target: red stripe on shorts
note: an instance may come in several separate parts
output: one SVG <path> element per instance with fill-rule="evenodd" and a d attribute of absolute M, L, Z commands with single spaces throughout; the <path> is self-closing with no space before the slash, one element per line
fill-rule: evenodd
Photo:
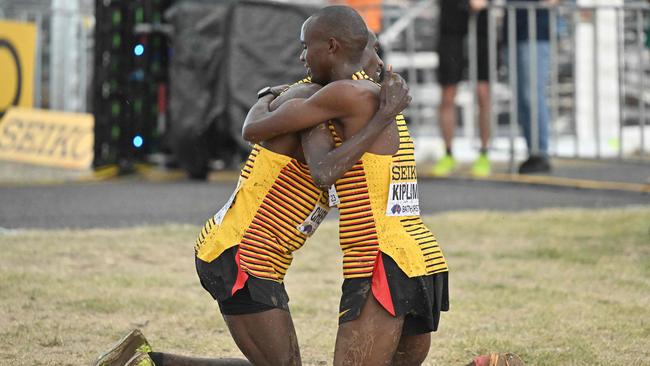
<path fill-rule="evenodd" d="M 377 300 L 382 306 L 387 311 L 393 316 L 395 316 L 395 312 L 393 303 L 384 267 L 381 251 L 378 251 L 373 271 L 372 284 L 372 293 Z"/>
<path fill-rule="evenodd" d="M 237 268 L 237 277 L 235 283 L 232 288 L 231 295 L 234 295 L 239 289 L 243 288 L 248 278 L 248 274 L 245 272 L 241 270 L 240 261 L 240 256 L 239 249 L 238 247 L 237 252 L 235 257 L 235 261 Z"/>

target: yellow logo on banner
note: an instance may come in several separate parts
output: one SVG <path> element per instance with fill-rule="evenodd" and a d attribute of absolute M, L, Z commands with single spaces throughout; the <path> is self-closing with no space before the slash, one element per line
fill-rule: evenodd
<path fill-rule="evenodd" d="M 88 114 L 68 113 L 24 108 L 11 108 L 0 121 L 0 159 L 75 169 L 88 169 L 93 161 L 94 125 L 93 115 Z"/>
<path fill-rule="evenodd" d="M 0 21 L 0 114 L 4 113 L 10 106 L 15 106 L 32 107 L 33 101 L 34 65 L 35 59 L 37 27 L 31 23 L 25 23 L 6 21 Z"/>

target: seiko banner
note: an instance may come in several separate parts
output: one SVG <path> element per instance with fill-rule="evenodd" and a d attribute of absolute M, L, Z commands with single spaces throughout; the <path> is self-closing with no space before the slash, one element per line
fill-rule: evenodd
<path fill-rule="evenodd" d="M 0 122 L 0 159 L 74 169 L 89 169 L 93 158 L 94 126 L 94 120 L 91 114 L 68 113 L 24 108 L 13 108 L 8 110 Z"/>

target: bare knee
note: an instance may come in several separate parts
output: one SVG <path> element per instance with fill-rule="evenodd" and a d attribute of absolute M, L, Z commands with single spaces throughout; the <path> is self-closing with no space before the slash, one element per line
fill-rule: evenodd
<path fill-rule="evenodd" d="M 273 359 L 269 360 L 269 366 L 301 366 L 301 359 L 299 354 L 291 352 L 287 352 L 283 353 L 280 353 L 273 356 Z"/>
<path fill-rule="evenodd" d="M 267 357 L 271 356 L 270 365 L 275 366 L 275 365 L 282 366 L 301 366 L 301 358 L 297 338 L 295 337 L 295 333 L 291 333 L 285 343 L 282 347 L 282 349 L 277 352 L 272 352 L 272 349 L 267 349 Z"/>
<path fill-rule="evenodd" d="M 367 300 L 358 319 L 340 325 L 337 334 L 334 356 L 334 366 L 373 366 L 390 365 L 393 356 L 399 342 L 404 318 L 391 316 L 371 295 Z"/>
<path fill-rule="evenodd" d="M 274 309 L 265 312 L 224 317 L 235 342 L 246 358 L 255 365 L 264 366 L 301 366 L 301 360 L 297 337 L 290 314 L 284 310 Z"/>
<path fill-rule="evenodd" d="M 442 106 L 449 107 L 453 107 L 455 102 L 457 87 L 456 85 L 445 85 L 442 89 L 441 98 L 441 102 Z"/>
<path fill-rule="evenodd" d="M 428 349 L 424 350 L 397 350 L 395 354 L 393 359 L 392 366 L 420 366 L 425 361 L 428 354 Z"/>
<path fill-rule="evenodd" d="M 431 341 L 430 333 L 410 336 L 403 336 L 400 342 L 393 358 L 392 366 L 419 366 L 426 360 L 430 347 L 430 339 Z"/>

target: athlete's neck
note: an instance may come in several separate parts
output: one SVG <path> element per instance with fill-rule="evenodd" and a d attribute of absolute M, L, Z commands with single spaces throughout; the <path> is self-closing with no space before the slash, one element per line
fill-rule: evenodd
<path fill-rule="evenodd" d="M 342 63 L 339 67 L 333 68 L 332 73 L 332 77 L 330 81 L 331 82 L 339 80 L 346 80 L 351 79 L 353 74 L 362 70 L 362 66 L 358 63 Z"/>

